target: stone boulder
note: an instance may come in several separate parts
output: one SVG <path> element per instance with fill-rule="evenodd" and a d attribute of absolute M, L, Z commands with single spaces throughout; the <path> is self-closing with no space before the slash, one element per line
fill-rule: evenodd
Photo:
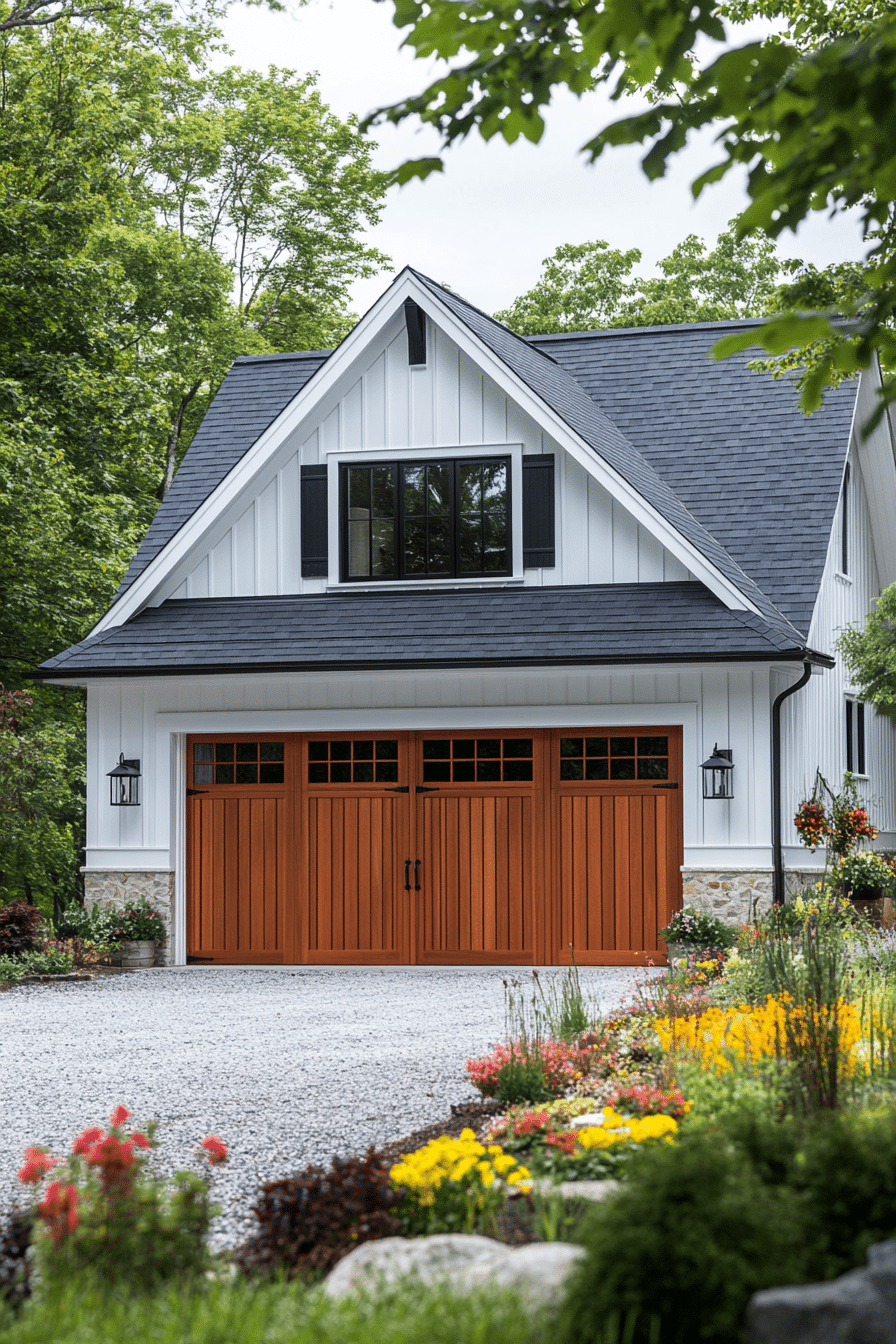
<path fill-rule="evenodd" d="M 324 1283 L 324 1292 L 331 1298 L 341 1298 L 359 1290 L 390 1286 L 403 1278 L 415 1277 L 426 1286 L 441 1283 L 460 1294 L 474 1287 L 514 1288 L 533 1307 L 557 1306 L 562 1298 L 569 1275 L 586 1252 L 580 1247 L 565 1242 L 539 1243 L 513 1248 L 483 1236 L 460 1234 L 441 1234 L 415 1238 L 390 1238 L 363 1243 L 337 1264 Z"/>
<path fill-rule="evenodd" d="M 871 1246 L 868 1253 L 868 1268 L 853 1270 L 828 1283 L 781 1287 L 756 1293 L 750 1301 L 747 1314 L 747 1335 L 750 1344 L 896 1344 L 896 1244 L 895 1240 Z"/>

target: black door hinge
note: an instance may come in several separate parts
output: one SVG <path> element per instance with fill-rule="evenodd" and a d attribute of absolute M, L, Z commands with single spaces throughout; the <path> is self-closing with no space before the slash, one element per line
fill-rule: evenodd
<path fill-rule="evenodd" d="M 438 788 L 416 785 L 414 791 L 418 794 L 440 791 Z"/>
<path fill-rule="evenodd" d="M 390 792 L 408 794 L 409 792 L 410 786 L 398 786 L 385 790 Z"/>
<path fill-rule="evenodd" d="M 674 782 L 654 783 L 652 787 L 656 789 L 664 789 L 677 790 L 679 786 L 678 782 Z"/>
<path fill-rule="evenodd" d="M 208 793 L 208 790 L 202 790 L 190 788 L 186 788 L 186 794 L 188 797 Z"/>

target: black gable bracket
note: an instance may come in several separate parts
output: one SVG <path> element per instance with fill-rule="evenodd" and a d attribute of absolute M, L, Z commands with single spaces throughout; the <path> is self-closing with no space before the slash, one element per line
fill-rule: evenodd
<path fill-rule="evenodd" d="M 408 338 L 408 357 L 409 365 L 425 365 L 427 361 L 426 350 L 426 320 L 424 311 L 411 299 L 406 299 L 404 305 L 405 319 Z"/>

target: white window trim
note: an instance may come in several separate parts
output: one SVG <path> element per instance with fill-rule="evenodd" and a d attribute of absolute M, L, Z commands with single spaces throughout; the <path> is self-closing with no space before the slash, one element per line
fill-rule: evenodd
<path fill-rule="evenodd" d="M 326 452 L 328 475 L 328 591 L 360 591 L 419 590 L 423 588 L 471 588 L 524 584 L 523 559 L 523 514 L 522 481 L 523 443 L 517 442 L 433 447 L 330 450 Z M 339 468 L 345 464 L 376 461 L 422 461 L 480 457 L 486 454 L 511 458 L 511 502 L 512 574 L 491 578 L 484 576 L 466 578 L 386 580 L 367 583 L 342 580 L 340 568 L 341 519 L 340 512 Z"/>

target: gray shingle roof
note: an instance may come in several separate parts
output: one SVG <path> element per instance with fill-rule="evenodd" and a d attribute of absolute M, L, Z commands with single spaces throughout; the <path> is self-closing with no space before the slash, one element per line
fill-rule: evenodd
<path fill-rule="evenodd" d="M 800 412 L 792 381 L 749 371 L 747 364 L 760 350 L 715 362 L 708 353 L 721 335 L 756 324 L 744 322 L 609 331 L 532 338 L 535 345 L 560 363 L 599 404 L 692 513 L 800 631 L 807 633 L 818 591 L 838 499 L 855 398 L 855 383 L 846 382 L 826 394 L 824 407 L 808 418 Z"/>
<path fill-rule="evenodd" d="M 237 358 L 221 385 L 189 447 L 169 491 L 156 514 L 116 594 L 116 601 L 198 508 L 325 361 L 329 352 L 302 352 L 291 354 Z"/>
<path fill-rule="evenodd" d="M 749 613 L 729 610 L 700 583 L 684 583 L 369 593 L 343 593 L 285 597 L 173 600 L 145 609 L 127 623 L 90 637 L 42 665 L 43 676 L 73 678 L 109 673 L 143 675 L 170 672 L 361 669 L 448 666 L 637 663 L 802 657 L 804 649 L 781 621 L 769 622 Z"/>
<path fill-rule="evenodd" d="M 550 356 L 533 343 L 518 336 L 458 296 L 427 277 L 413 273 L 596 452 L 612 467 L 719 571 L 768 617 L 781 616 L 769 598 L 688 508 L 650 462 L 603 409 L 603 405 L 568 370 L 552 350 Z M 655 392 L 661 397 L 665 389 L 658 385 Z M 640 408 L 640 397 L 635 397 L 635 407 Z"/>

